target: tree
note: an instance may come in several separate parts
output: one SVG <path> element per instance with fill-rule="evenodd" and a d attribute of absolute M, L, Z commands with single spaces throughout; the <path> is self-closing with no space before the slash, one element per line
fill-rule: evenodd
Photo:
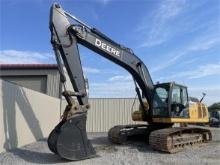
<path fill-rule="evenodd" d="M 214 103 L 208 107 L 208 110 L 211 111 L 215 111 L 219 110 L 220 112 L 220 102 L 216 102 L 218 103 Z"/>

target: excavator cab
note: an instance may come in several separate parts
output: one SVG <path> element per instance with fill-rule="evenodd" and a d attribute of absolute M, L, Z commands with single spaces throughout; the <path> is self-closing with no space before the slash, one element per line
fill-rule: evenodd
<path fill-rule="evenodd" d="M 168 118 L 177 117 L 188 117 L 187 113 L 188 109 L 188 99 L 187 88 L 184 86 L 178 84 L 172 83 L 162 83 L 164 84 L 159 84 L 155 85 L 153 103 L 153 117 L 158 117 L 162 118 L 164 117 Z"/>
<path fill-rule="evenodd" d="M 158 122 L 161 122 L 161 120 L 168 120 L 172 118 L 189 118 L 189 105 L 187 87 L 184 86 L 173 82 L 170 82 L 166 83 L 159 83 L 155 85 L 154 86 L 152 104 L 152 117 L 154 123 L 154 121 Z M 133 111 L 132 118 L 134 121 L 143 121 L 147 120 L 144 117 L 143 108 L 140 106 L 139 110 L 134 112 Z M 149 109 L 149 106 L 147 101 L 143 100 L 142 101 L 144 104 L 145 109 Z"/>
<path fill-rule="evenodd" d="M 189 123 L 204 122 L 204 123 L 208 122 L 208 110 L 206 106 L 200 101 L 195 102 L 191 104 L 188 96 L 187 87 L 173 82 L 169 82 L 171 83 L 165 83 L 157 84 L 155 85 L 153 103 L 152 114 L 152 118 L 153 122 L 158 123 Z"/>

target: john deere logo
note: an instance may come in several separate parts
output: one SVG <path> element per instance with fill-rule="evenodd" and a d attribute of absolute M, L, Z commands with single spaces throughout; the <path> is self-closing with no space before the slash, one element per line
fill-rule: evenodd
<path fill-rule="evenodd" d="M 119 51 L 116 49 L 108 45 L 102 41 L 96 38 L 95 45 L 100 48 L 116 56 L 120 57 L 120 51 Z"/>

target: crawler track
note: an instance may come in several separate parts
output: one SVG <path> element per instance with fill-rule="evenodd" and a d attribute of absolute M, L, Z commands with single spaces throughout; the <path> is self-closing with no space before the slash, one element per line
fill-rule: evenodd
<path fill-rule="evenodd" d="M 128 138 L 136 136 L 136 135 L 140 137 L 141 136 L 147 136 L 149 134 L 148 129 L 148 125 L 138 124 L 140 125 L 120 125 L 112 127 L 108 132 L 108 136 L 109 140 L 113 143 L 119 144 L 123 144 L 127 143 L 128 139 Z"/>
<path fill-rule="evenodd" d="M 202 143 L 207 143 L 205 142 L 211 141 L 212 138 L 210 130 L 206 129 L 197 128 L 179 127 L 181 128 L 170 128 L 162 129 L 151 132 L 149 139 L 149 143 L 152 148 L 156 150 L 162 151 L 170 153 L 174 153 L 178 152 L 182 150 L 187 146 L 198 145 Z"/>
<path fill-rule="evenodd" d="M 165 152 L 171 153 L 175 153 L 183 150 L 186 146 L 200 145 L 200 144 L 208 142 L 212 140 L 212 136 L 210 130 L 206 129 L 199 128 L 183 127 L 174 128 L 170 127 L 170 128 L 159 129 L 157 128 L 156 130 L 151 128 L 147 125 L 120 125 L 114 127 L 109 130 L 108 135 L 109 140 L 113 143 L 120 144 L 124 144 L 128 142 L 130 137 L 144 137 L 147 142 L 148 140 L 150 145 L 153 149 Z"/>

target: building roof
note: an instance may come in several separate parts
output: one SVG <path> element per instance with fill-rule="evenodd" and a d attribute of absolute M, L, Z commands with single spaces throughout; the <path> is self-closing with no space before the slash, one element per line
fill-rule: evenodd
<path fill-rule="evenodd" d="M 57 64 L 0 64 L 0 69 L 58 69 L 58 68 Z"/>

